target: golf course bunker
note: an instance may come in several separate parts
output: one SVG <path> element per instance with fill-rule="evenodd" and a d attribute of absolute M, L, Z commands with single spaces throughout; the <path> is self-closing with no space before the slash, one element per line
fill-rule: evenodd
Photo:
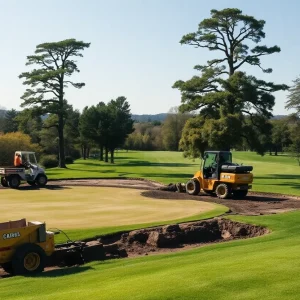
<path fill-rule="evenodd" d="M 205 244 L 260 236 L 270 232 L 267 228 L 237 222 L 221 218 L 215 218 L 201 221 L 161 226 L 107 235 L 100 237 L 96 240 L 92 240 L 88 241 L 84 256 L 86 261 L 99 260 L 113 258 L 131 257 L 134 256 L 165 252 L 171 252 L 193 247 L 198 247 Z"/>
<path fill-rule="evenodd" d="M 41 189 L 25 186 L 17 190 L 9 189 L 2 189 L 0 201 L 2 207 L 0 221 L 15 220 L 22 218 L 46 222 L 47 228 L 72 229 L 78 229 L 108 227 L 136 224 L 142 224 L 175 220 L 193 216 L 212 211 L 218 207 L 224 207 L 217 204 L 195 201 L 178 200 L 171 203 L 165 199 L 155 201 L 141 195 L 141 190 L 125 188 L 105 187 L 67 186 L 54 187 L 50 186 Z"/>

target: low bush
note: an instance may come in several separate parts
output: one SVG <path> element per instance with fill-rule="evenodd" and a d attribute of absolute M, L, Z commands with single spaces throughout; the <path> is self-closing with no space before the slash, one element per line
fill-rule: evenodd
<path fill-rule="evenodd" d="M 69 156 L 66 156 L 65 159 L 65 163 L 68 164 L 73 164 L 74 160 L 73 157 Z"/>
<path fill-rule="evenodd" d="M 56 156 L 57 155 L 46 155 L 42 156 L 40 160 L 40 164 L 46 168 L 53 168 L 58 166 L 58 160 Z"/>

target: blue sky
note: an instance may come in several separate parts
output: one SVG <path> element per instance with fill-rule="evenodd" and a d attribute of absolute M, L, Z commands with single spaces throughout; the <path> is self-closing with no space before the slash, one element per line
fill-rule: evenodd
<path fill-rule="evenodd" d="M 237 0 L 212 0 L 208 1 L 194 0 L 114 0 L 107 1 L 97 0 L 55 0 L 49 1 L 27 0 L 0 0 L 1 55 L 1 63 L 0 84 L 1 92 L 0 107 L 20 109 L 21 98 L 25 88 L 17 75 L 30 69 L 25 64 L 27 55 L 33 54 L 36 45 L 45 42 L 57 41 L 70 38 L 91 42 L 91 47 L 83 52 L 84 57 L 78 59 L 78 65 L 81 72 L 73 79 L 87 84 L 81 91 L 70 87 L 66 92 L 66 98 L 74 107 L 80 110 L 87 105 L 94 105 L 101 101 L 106 102 L 121 95 L 127 97 L 133 114 L 152 114 L 168 112 L 170 108 L 180 105 L 180 92 L 171 87 L 177 79 L 187 80 L 197 73 L 192 68 L 197 64 L 203 64 L 214 55 L 205 49 L 197 49 L 190 46 L 182 46 L 178 43 L 184 34 L 196 31 L 199 21 L 210 16 L 210 10 L 231 7 L 237 7 L 247 14 L 266 21 L 266 39 L 262 42 L 268 46 L 277 45 L 281 47 L 281 53 L 262 58 L 263 67 L 273 67 L 273 74 L 263 74 L 260 69 L 250 68 L 244 69 L 262 79 L 290 85 L 300 73 L 300 61 L 299 57 L 300 43 L 299 35 L 300 21 L 299 15 L 300 1 L 294 0 L 259 0 L 245 1 Z M 291 112 L 284 109 L 287 92 L 277 92 L 273 114 L 287 114 Z"/>

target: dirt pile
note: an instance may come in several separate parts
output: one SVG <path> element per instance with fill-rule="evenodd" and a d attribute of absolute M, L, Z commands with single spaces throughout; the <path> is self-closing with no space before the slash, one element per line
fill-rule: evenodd
<path fill-rule="evenodd" d="M 103 258 L 103 252 L 106 258 L 116 258 L 141 255 L 147 255 L 151 253 L 168 252 L 203 244 L 219 242 L 236 239 L 259 236 L 268 233 L 267 229 L 262 227 L 234 222 L 230 220 L 218 218 L 202 221 L 179 224 L 136 230 L 120 234 L 103 236 L 96 241 L 87 242 L 87 248 L 94 247 L 95 251 L 100 251 Z M 95 257 L 98 255 L 94 253 L 93 256 Z"/>

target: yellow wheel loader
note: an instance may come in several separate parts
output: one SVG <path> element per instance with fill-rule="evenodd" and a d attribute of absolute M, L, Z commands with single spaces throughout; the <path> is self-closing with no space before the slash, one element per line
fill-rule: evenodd
<path fill-rule="evenodd" d="M 74 253 L 78 253 L 76 264 L 84 263 L 82 254 L 85 243 L 81 242 L 72 242 L 70 241 L 64 244 L 55 245 L 54 240 L 54 232 L 48 231 L 47 232 L 45 223 L 37 222 L 26 222 L 26 219 L 19 220 L 0 223 L 0 266 L 7 272 L 15 275 L 28 274 L 42 272 L 47 265 L 52 265 L 51 260 L 55 261 L 62 260 L 69 261 L 71 256 L 74 257 Z"/>
<path fill-rule="evenodd" d="M 193 178 L 187 182 L 185 187 L 188 194 L 193 195 L 199 194 L 201 190 L 209 194 L 216 194 L 218 198 L 224 199 L 232 197 L 237 198 L 244 198 L 252 187 L 251 183 L 253 182 L 252 166 L 245 166 L 232 163 L 232 153 L 228 151 L 206 151 L 201 162 L 200 170 L 196 172 Z"/>

